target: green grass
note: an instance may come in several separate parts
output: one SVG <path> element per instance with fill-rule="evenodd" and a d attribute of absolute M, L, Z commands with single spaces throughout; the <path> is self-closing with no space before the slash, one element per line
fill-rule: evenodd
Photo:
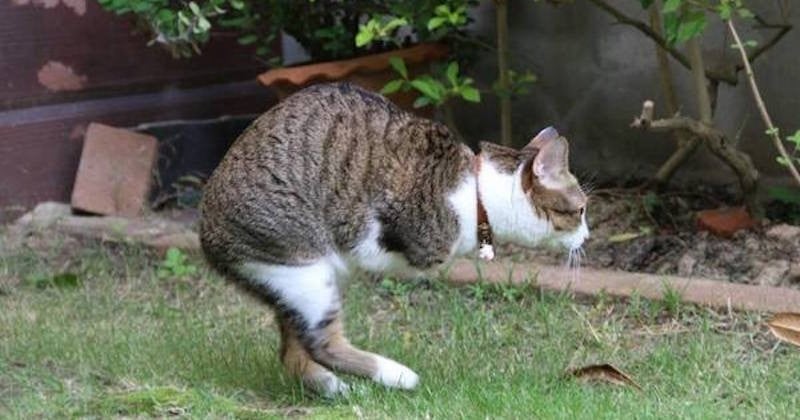
<path fill-rule="evenodd" d="M 27 249 L 0 258 L 0 418 L 151 416 L 181 415 L 196 418 L 269 418 L 295 414 L 321 418 L 797 418 L 800 389 L 800 350 L 776 342 L 768 335 L 758 314 L 722 314 L 684 304 L 670 295 L 663 304 L 634 297 L 625 303 L 605 297 L 579 302 L 563 294 L 546 293 L 530 286 L 485 285 L 454 288 L 439 282 L 422 281 L 400 285 L 394 280 L 352 279 L 346 287 L 348 330 L 353 343 L 404 362 L 422 376 L 421 386 L 413 392 L 387 390 L 366 380 L 346 377 L 355 390 L 350 397 L 326 401 L 305 393 L 300 384 L 284 375 L 276 357 L 277 337 L 269 312 L 210 273 L 196 256 L 190 260 L 201 268 L 195 277 L 183 279 L 158 278 L 159 258 L 143 249 L 64 241 L 35 252 Z M 563 375 L 568 368 L 609 361 L 632 376 L 644 390 L 578 382 Z"/>

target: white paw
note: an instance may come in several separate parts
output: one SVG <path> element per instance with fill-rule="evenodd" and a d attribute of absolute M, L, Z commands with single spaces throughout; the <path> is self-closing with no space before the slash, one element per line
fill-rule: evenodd
<path fill-rule="evenodd" d="M 488 261 L 490 261 L 494 259 L 495 255 L 493 248 L 493 246 L 488 244 L 483 244 L 480 246 L 479 253 L 479 258 Z"/>
<path fill-rule="evenodd" d="M 334 373 L 327 372 L 320 376 L 308 381 L 307 385 L 311 387 L 315 391 L 322 396 L 328 398 L 332 398 L 340 396 L 346 396 L 350 390 L 350 386 L 346 383 L 338 378 Z"/>
<path fill-rule="evenodd" d="M 372 379 L 386 386 L 410 390 L 416 387 L 419 381 L 419 376 L 409 368 L 393 360 L 380 356 L 376 356 L 377 362 L 377 371 Z"/>

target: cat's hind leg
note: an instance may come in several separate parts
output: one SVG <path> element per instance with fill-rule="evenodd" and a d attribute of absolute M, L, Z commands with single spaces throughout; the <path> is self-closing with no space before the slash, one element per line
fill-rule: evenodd
<path fill-rule="evenodd" d="M 281 338 L 280 358 L 285 368 L 290 375 L 302 379 L 304 385 L 315 392 L 327 397 L 347 394 L 349 386 L 328 369 L 313 360 L 300 341 L 292 324 L 278 314 L 280 324 Z"/>
<path fill-rule="evenodd" d="M 308 350 L 317 361 L 336 370 L 370 378 L 375 381 L 389 387 L 405 389 L 412 389 L 416 387 L 419 381 L 418 375 L 407 367 L 386 357 L 358 349 L 351 344 L 344 334 L 342 317 L 340 313 L 331 313 L 327 325 L 315 331 L 309 331 L 310 340 L 305 341 Z"/>
<path fill-rule="evenodd" d="M 283 359 L 290 372 L 301 375 L 305 381 L 319 390 L 320 381 L 316 377 L 330 378 L 333 373 L 328 372 L 321 376 L 314 374 L 320 370 L 315 365 L 306 362 L 305 356 L 310 356 L 320 367 L 368 377 L 386 386 L 411 389 L 418 384 L 418 376 L 413 371 L 401 364 L 385 357 L 360 350 L 351 345 L 344 335 L 341 313 L 341 303 L 336 279 L 338 273 L 344 272 L 344 266 L 337 257 L 320 258 L 314 263 L 297 266 L 280 266 L 253 262 L 244 264 L 241 271 L 252 282 L 256 282 L 268 295 L 281 320 L 287 354 Z M 341 381 L 325 381 L 332 386 L 321 386 L 322 394 L 341 393 L 347 386 L 340 386 Z M 306 353 L 302 353 L 297 343 L 301 344 Z"/>
<path fill-rule="evenodd" d="M 303 384 L 315 392 L 328 397 L 347 393 L 349 387 L 330 370 L 313 359 L 307 350 L 303 339 L 307 330 L 312 329 L 324 319 L 327 312 L 331 310 L 338 310 L 340 303 L 335 277 L 336 267 L 331 260 L 321 259 L 311 264 L 293 266 L 264 264 L 259 262 L 250 262 L 244 264 L 238 269 L 247 289 L 262 297 L 274 307 L 279 324 L 281 335 L 280 358 L 288 373 L 301 379 Z"/>

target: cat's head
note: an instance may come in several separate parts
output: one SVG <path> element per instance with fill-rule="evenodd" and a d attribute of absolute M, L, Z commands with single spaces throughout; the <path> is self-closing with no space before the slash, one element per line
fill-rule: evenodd
<path fill-rule="evenodd" d="M 570 172 L 568 162 L 569 143 L 554 129 L 548 126 L 519 151 L 488 143 L 481 143 L 483 159 L 490 170 L 497 171 L 496 190 L 489 192 L 492 187 L 485 188 L 481 195 L 484 200 L 500 201 L 492 204 L 497 210 L 488 210 L 497 234 L 522 245 L 533 245 L 548 240 L 554 240 L 570 250 L 578 249 L 589 235 L 586 219 L 587 198 L 575 176 Z M 507 195 L 500 191 L 509 188 L 507 184 L 511 184 Z M 508 178 L 504 182 L 502 173 Z M 494 219 L 490 213 L 496 213 Z M 498 197 L 492 198 L 496 193 Z"/>

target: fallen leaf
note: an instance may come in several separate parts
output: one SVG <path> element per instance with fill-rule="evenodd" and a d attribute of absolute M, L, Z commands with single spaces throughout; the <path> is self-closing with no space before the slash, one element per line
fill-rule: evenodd
<path fill-rule="evenodd" d="M 644 233 L 622 233 L 620 234 L 616 234 L 607 238 L 608 242 L 613 243 L 624 242 L 632 240 L 641 237 Z"/>
<path fill-rule="evenodd" d="M 800 313 L 786 313 L 776 313 L 767 323 L 772 333 L 779 339 L 800 347 Z"/>
<path fill-rule="evenodd" d="M 575 369 L 569 372 L 571 376 L 586 382 L 603 382 L 623 386 L 630 386 L 642 391 L 641 386 L 636 383 L 631 377 L 614 366 L 610 364 L 598 364 L 596 365 L 591 365 Z"/>

